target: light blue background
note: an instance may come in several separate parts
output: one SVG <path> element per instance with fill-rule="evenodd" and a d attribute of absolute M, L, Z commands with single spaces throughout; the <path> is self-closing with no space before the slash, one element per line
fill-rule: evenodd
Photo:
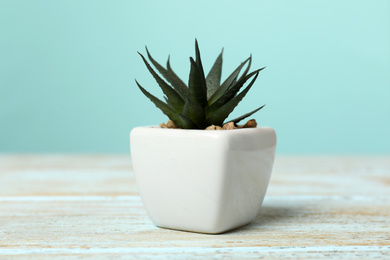
<path fill-rule="evenodd" d="M 265 103 L 265 108 L 254 116 L 260 124 L 274 127 L 278 135 L 278 153 L 303 154 L 390 154 L 390 35 L 390 0 L 365 1 L 314 0 L 276 1 L 112 1 L 90 0 L 64 1 L 40 0 L 34 1 L 0 0 L 0 152 L 61 152 L 124 153 L 129 152 L 128 133 L 134 126 L 158 124 L 168 119 L 139 92 L 134 82 L 135 78 L 152 93 L 162 96 L 136 52 L 143 51 L 146 44 L 157 60 L 165 64 L 168 54 L 171 54 L 171 64 L 178 74 L 187 82 L 189 67 L 188 56 L 193 56 L 195 36 L 199 42 L 206 71 L 224 46 L 224 76 L 252 53 L 253 69 L 267 66 L 247 96 L 230 117 L 238 116 Z"/>

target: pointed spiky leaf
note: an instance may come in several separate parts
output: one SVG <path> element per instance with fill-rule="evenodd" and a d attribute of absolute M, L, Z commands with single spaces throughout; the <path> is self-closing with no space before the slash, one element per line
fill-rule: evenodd
<path fill-rule="evenodd" d="M 184 101 L 178 93 L 161 78 L 158 75 L 153 69 L 142 54 L 138 52 L 139 54 L 142 58 L 146 66 L 149 71 L 153 76 L 160 87 L 164 93 L 167 97 L 170 105 L 178 112 L 182 110 L 184 105 Z"/>
<path fill-rule="evenodd" d="M 254 71 L 238 81 L 235 85 L 230 88 L 216 101 L 210 106 L 206 109 L 206 116 L 207 118 L 216 111 L 235 97 L 238 92 L 239 92 L 241 88 L 249 78 L 256 74 L 263 69 L 264 69 L 264 67 L 262 68 Z M 256 77 L 257 79 L 257 74 Z"/>
<path fill-rule="evenodd" d="M 136 81 L 136 83 L 145 96 L 149 98 L 155 105 L 158 108 L 170 119 L 178 126 L 181 127 L 181 121 L 180 117 L 176 114 L 175 110 L 167 104 L 157 98 L 147 91 Z"/>
<path fill-rule="evenodd" d="M 266 105 L 262 105 L 262 106 L 254 110 L 239 117 L 232 120 L 229 120 L 229 122 L 234 122 L 236 124 L 242 120 L 250 116 L 258 111 L 264 107 Z"/>
<path fill-rule="evenodd" d="M 223 48 L 222 50 L 219 56 L 218 56 L 206 78 L 207 94 L 207 99 L 209 99 L 215 92 L 220 87 L 220 83 L 222 71 L 222 65 L 223 61 L 222 58 L 223 52 Z"/>
<path fill-rule="evenodd" d="M 252 55 L 250 55 L 250 57 L 248 59 L 248 64 L 246 68 L 242 74 L 239 78 L 240 79 L 236 79 L 238 78 L 238 73 L 237 75 L 233 80 L 230 85 L 229 85 L 227 89 L 229 89 L 234 86 L 237 82 L 239 80 L 243 79 L 247 74 L 251 66 L 252 60 Z"/>
<path fill-rule="evenodd" d="M 222 84 L 217 90 L 210 98 L 209 101 L 209 105 L 213 104 L 213 103 L 221 97 L 226 91 L 232 83 L 234 81 L 235 81 L 239 74 L 242 68 L 250 59 L 251 58 L 248 58 L 237 67 Z"/>
<path fill-rule="evenodd" d="M 246 76 L 250 69 L 252 62 L 252 54 L 250 54 L 249 61 L 247 66 L 245 70 L 241 76 L 240 79 L 244 78 Z"/>
<path fill-rule="evenodd" d="M 184 129 L 199 129 L 199 127 L 190 119 L 184 115 L 180 113 L 178 115 L 181 121 L 180 124 L 181 122 L 181 127 Z"/>
<path fill-rule="evenodd" d="M 146 51 L 149 59 L 155 67 L 168 82 L 170 82 L 173 87 L 178 93 L 180 95 L 183 100 L 186 95 L 187 89 L 187 88 L 185 84 L 178 78 L 176 74 L 171 71 L 166 69 L 153 59 L 147 47 L 145 46 Z"/>
<path fill-rule="evenodd" d="M 170 56 L 168 56 L 167 62 L 166 66 L 168 71 L 173 74 L 176 79 L 178 82 L 182 87 L 181 87 L 185 92 L 186 93 L 188 92 L 188 88 L 187 86 L 173 70 L 170 64 Z"/>
<path fill-rule="evenodd" d="M 205 118 L 205 113 L 203 107 L 197 103 L 188 98 L 186 98 L 185 103 L 183 110 L 183 114 L 194 122 L 198 127 L 202 128 L 204 124 Z"/>
<path fill-rule="evenodd" d="M 196 63 L 199 69 L 202 81 L 204 81 L 204 85 L 206 86 L 205 76 L 204 73 L 203 66 L 201 60 L 200 52 L 198 44 L 197 39 L 195 39 L 195 47 L 196 59 Z"/>
<path fill-rule="evenodd" d="M 228 102 L 215 111 L 208 117 L 208 121 L 210 124 L 221 125 L 223 124 L 223 122 L 234 109 L 238 104 L 245 96 L 256 80 L 258 76 L 258 71 L 255 76 L 250 83 L 243 91 Z"/>
<path fill-rule="evenodd" d="M 180 84 L 182 89 L 186 92 L 188 91 L 188 87 L 181 79 L 173 70 L 170 64 L 170 56 L 168 56 L 167 62 L 166 66 L 168 71 L 173 74 L 176 79 L 178 82 L 178 84 Z"/>
<path fill-rule="evenodd" d="M 191 66 L 189 80 L 189 98 L 203 107 L 207 107 L 207 98 L 206 87 L 204 79 L 203 79 L 199 68 L 195 61 L 191 58 L 190 57 Z"/>

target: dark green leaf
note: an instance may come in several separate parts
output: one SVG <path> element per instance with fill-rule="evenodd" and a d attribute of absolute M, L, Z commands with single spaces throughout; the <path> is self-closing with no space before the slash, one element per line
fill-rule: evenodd
<path fill-rule="evenodd" d="M 178 93 L 162 79 L 161 79 L 158 75 L 149 64 L 142 54 L 140 52 L 139 54 L 143 60 L 150 73 L 151 73 L 162 90 L 167 97 L 170 105 L 178 112 L 182 111 L 184 105 L 184 101 Z"/>
<path fill-rule="evenodd" d="M 248 59 L 241 63 L 229 76 L 222 84 L 217 90 L 210 98 L 208 102 L 210 106 L 212 104 L 223 95 L 232 83 L 233 82 L 235 81 L 239 74 L 242 68 L 250 59 L 249 57 Z"/>
<path fill-rule="evenodd" d="M 249 61 L 247 66 L 245 70 L 242 74 L 238 80 L 239 80 L 245 77 L 247 74 L 251 66 L 252 60 L 252 55 L 250 55 L 250 57 L 248 59 Z M 237 83 L 238 73 L 236 78 L 234 78 L 234 79 L 228 87 L 227 89 L 229 89 Z"/>
<path fill-rule="evenodd" d="M 175 73 L 171 70 L 166 69 L 153 59 L 151 55 L 146 46 L 145 46 L 147 54 L 149 59 L 156 68 L 167 81 L 171 83 L 173 87 L 179 94 L 183 99 L 186 95 L 187 91 L 187 87 Z"/>
<path fill-rule="evenodd" d="M 201 60 L 200 52 L 197 40 L 195 38 L 195 45 L 196 59 L 196 63 L 199 69 L 201 77 L 201 80 L 204 81 L 204 85 L 206 86 L 205 76 L 204 73 L 203 66 Z"/>
<path fill-rule="evenodd" d="M 192 58 L 190 58 L 191 66 L 189 80 L 189 98 L 203 107 L 207 107 L 207 97 L 205 81 L 202 77 L 201 73 L 198 66 Z"/>
<path fill-rule="evenodd" d="M 181 122 L 180 121 L 181 125 L 181 128 L 186 129 L 199 129 L 199 127 L 190 119 L 184 115 L 182 114 L 178 114 L 179 118 L 180 116 Z"/>
<path fill-rule="evenodd" d="M 229 122 L 234 122 L 236 124 L 242 120 L 250 116 L 258 111 L 264 107 L 265 105 L 262 106 L 254 110 L 239 117 L 232 120 L 229 120 Z"/>
<path fill-rule="evenodd" d="M 254 71 L 249 74 L 243 78 L 236 82 L 236 84 L 230 88 L 216 101 L 213 104 L 207 108 L 206 112 L 206 116 L 207 118 L 221 107 L 227 103 L 234 98 L 241 88 L 249 78 L 256 74 L 263 69 L 264 69 L 264 67 L 262 68 Z M 257 79 L 257 74 L 256 77 Z"/>
<path fill-rule="evenodd" d="M 240 78 L 241 79 L 245 77 L 249 71 L 251 66 L 252 60 L 252 53 L 249 58 L 249 60 L 248 65 L 243 73 Z"/>
<path fill-rule="evenodd" d="M 183 114 L 194 122 L 198 127 L 202 128 L 204 124 L 205 118 L 205 114 L 204 110 L 202 106 L 195 102 L 194 102 L 188 98 L 186 98 L 185 103 L 183 110 Z"/>
<path fill-rule="evenodd" d="M 186 93 L 188 92 L 188 88 L 187 86 L 173 70 L 170 64 L 170 56 L 168 56 L 167 62 L 166 67 L 167 65 L 167 70 L 174 75 L 174 77 L 177 79 L 178 83 L 183 87 L 181 87 L 185 92 Z"/>
<path fill-rule="evenodd" d="M 220 83 L 222 71 L 222 62 L 223 62 L 222 58 L 223 52 L 223 48 L 220 54 L 217 58 L 206 78 L 207 94 L 207 98 L 209 99 L 215 92 L 220 87 Z"/>
<path fill-rule="evenodd" d="M 210 124 L 221 125 L 224 123 L 223 122 L 234 109 L 238 104 L 245 96 L 256 80 L 258 76 L 258 71 L 255 76 L 250 83 L 243 91 L 228 102 L 212 113 L 208 118 L 208 123 Z"/>
<path fill-rule="evenodd" d="M 155 105 L 158 108 L 167 116 L 179 127 L 181 127 L 181 121 L 180 117 L 176 114 L 175 110 L 167 104 L 157 98 L 144 89 L 136 80 L 136 83 L 145 96 L 149 98 Z"/>

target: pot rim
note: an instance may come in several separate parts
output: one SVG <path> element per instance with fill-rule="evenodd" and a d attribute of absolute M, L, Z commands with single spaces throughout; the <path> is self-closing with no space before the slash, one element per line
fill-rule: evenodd
<path fill-rule="evenodd" d="M 157 129 L 172 130 L 176 130 L 183 131 L 181 130 L 188 131 L 221 131 L 221 130 L 214 130 L 196 129 L 191 129 L 173 128 L 163 128 L 158 125 L 149 125 L 145 126 L 137 126 L 133 128 L 148 128 Z M 269 126 L 257 126 L 259 127 L 243 128 L 230 129 L 227 131 L 234 130 L 243 130 L 258 129 L 269 128 L 273 128 Z M 222 131 L 226 131 L 227 130 L 223 130 Z"/>
<path fill-rule="evenodd" d="M 243 133 L 254 132 L 271 131 L 275 132 L 274 128 L 267 126 L 262 126 L 254 128 L 243 128 L 227 130 L 216 130 L 194 129 L 180 129 L 166 128 L 162 128 L 158 125 L 152 125 L 150 126 L 139 126 L 135 127 L 130 131 L 137 130 L 135 131 L 145 130 L 145 131 L 164 133 L 162 132 L 169 133 L 174 133 L 180 135 L 187 133 L 187 134 L 208 135 L 225 135 Z"/>

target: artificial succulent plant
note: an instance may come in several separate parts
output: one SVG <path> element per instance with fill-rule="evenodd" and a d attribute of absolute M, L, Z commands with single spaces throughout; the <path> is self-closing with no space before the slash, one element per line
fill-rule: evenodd
<path fill-rule="evenodd" d="M 156 69 L 166 80 L 162 79 L 152 67 L 143 55 L 139 53 L 149 71 L 153 76 L 165 95 L 165 102 L 159 99 L 147 91 L 136 81 L 136 83 L 142 92 L 178 127 L 184 129 L 204 129 L 211 125 L 222 126 L 225 120 L 247 93 L 254 83 L 258 76 L 258 73 L 265 68 L 258 69 L 248 74 L 251 64 L 252 58 L 251 56 L 243 62 L 227 77 L 225 81 L 221 84 L 222 62 L 223 49 L 220 53 L 207 76 L 205 76 L 204 72 L 197 40 L 195 40 L 195 51 L 196 59 L 190 58 L 191 65 L 190 70 L 188 86 L 181 80 L 171 68 L 169 58 L 168 59 L 166 69 L 153 59 L 146 46 L 147 56 Z M 235 119 L 226 121 L 236 124 L 240 121 L 250 116 L 265 106 L 264 105 Z M 252 79 L 246 87 L 240 92 L 245 83 L 252 78 Z M 239 73 L 246 64 L 246 68 L 240 76 Z"/>

